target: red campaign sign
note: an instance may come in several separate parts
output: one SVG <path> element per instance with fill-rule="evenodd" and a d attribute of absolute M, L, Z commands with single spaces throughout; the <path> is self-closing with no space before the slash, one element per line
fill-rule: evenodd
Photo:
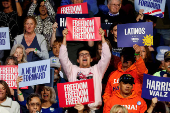
<path fill-rule="evenodd" d="M 57 14 L 88 14 L 88 11 L 87 2 L 83 3 L 75 4 L 65 5 L 58 7 Z"/>
<path fill-rule="evenodd" d="M 68 35 L 67 33 L 66 40 L 69 41 L 100 41 L 101 39 L 101 35 L 99 33 L 99 29 L 101 26 L 100 21 L 100 17 L 96 17 L 83 19 L 79 19 L 67 17 L 66 20 L 66 26 L 68 30 Z"/>
<path fill-rule="evenodd" d="M 6 65 L 4 66 L 0 66 L 0 80 L 2 80 L 6 81 L 9 87 L 13 89 L 17 89 L 16 78 L 17 80 L 18 74 L 18 66 L 16 65 Z M 22 89 L 28 89 L 28 86 L 24 87 L 20 88 Z"/>
<path fill-rule="evenodd" d="M 78 103 L 80 103 L 84 105 L 86 104 L 93 103 L 94 101 L 94 90 L 93 79 L 89 79 L 87 80 L 78 81 L 74 82 L 60 83 L 57 84 L 58 95 L 59 101 L 59 106 L 62 107 L 70 107 L 74 106 Z"/>

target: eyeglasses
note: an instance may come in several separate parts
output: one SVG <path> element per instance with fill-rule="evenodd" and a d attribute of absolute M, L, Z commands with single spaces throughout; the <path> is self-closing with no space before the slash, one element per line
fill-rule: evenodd
<path fill-rule="evenodd" d="M 90 54 L 88 53 L 84 53 L 86 54 L 82 53 L 78 55 L 81 57 L 86 56 L 84 57 L 89 57 Z"/>
<path fill-rule="evenodd" d="M 116 7 L 120 7 L 120 4 L 109 4 L 112 6 Z"/>
<path fill-rule="evenodd" d="M 33 103 L 29 104 L 31 107 L 34 107 L 35 105 L 39 107 L 41 104 L 39 103 Z"/>

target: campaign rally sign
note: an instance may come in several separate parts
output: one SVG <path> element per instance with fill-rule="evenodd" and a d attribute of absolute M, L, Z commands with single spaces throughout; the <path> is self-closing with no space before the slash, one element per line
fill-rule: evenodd
<path fill-rule="evenodd" d="M 19 76 L 23 76 L 23 81 L 19 83 L 20 88 L 21 87 L 28 86 L 36 85 L 39 84 L 50 83 L 50 59 L 46 60 L 44 60 L 33 62 L 23 63 L 18 65 L 19 71 Z"/>
<path fill-rule="evenodd" d="M 79 19 L 67 17 L 66 20 L 67 18 L 66 25 L 67 23 L 68 34 L 66 36 L 66 40 L 69 41 L 97 41 L 101 40 L 101 35 L 99 33 L 99 29 L 101 26 L 100 21 L 100 17 L 96 17 L 83 19 Z"/>
<path fill-rule="evenodd" d="M 134 23 L 122 24 L 117 25 L 117 41 L 118 47 L 133 47 L 134 44 L 136 44 L 140 46 L 152 46 L 153 44 L 153 23 L 151 22 L 142 22 L 138 23 Z"/>
<path fill-rule="evenodd" d="M 56 16 L 58 24 L 58 29 L 56 29 L 56 36 L 62 36 L 62 32 L 66 27 L 66 17 L 79 18 L 87 18 L 90 16 L 87 14 L 57 14 L 57 18 Z"/>
<path fill-rule="evenodd" d="M 87 2 L 83 3 L 75 4 L 65 5 L 58 7 L 57 14 L 88 14 L 88 11 Z"/>
<path fill-rule="evenodd" d="M 7 27 L 1 27 L 0 30 L 0 50 L 6 50 L 10 49 L 10 45 L 9 34 L 9 28 Z"/>
<path fill-rule="evenodd" d="M 74 82 L 60 83 L 57 84 L 58 95 L 59 101 L 59 106 L 62 107 L 70 107 L 74 106 L 78 103 L 80 103 L 84 105 L 86 104 L 93 103 L 94 101 L 94 90 L 93 79 L 89 79 L 87 80 L 78 81 Z"/>
<path fill-rule="evenodd" d="M 140 9 L 144 9 L 144 14 L 152 15 L 158 17 L 163 18 L 164 17 L 164 13 L 166 0 L 135 0 L 135 9 L 138 13 Z"/>
<path fill-rule="evenodd" d="M 164 53 L 168 51 L 170 51 L 170 47 L 168 46 L 161 46 L 157 47 L 157 52 L 158 52 L 156 56 L 156 59 L 160 61 L 163 61 L 164 59 Z"/>
<path fill-rule="evenodd" d="M 16 80 L 18 76 L 18 66 L 16 65 L 3 65 L 5 66 L 0 66 L 0 80 L 2 80 L 6 81 L 6 82 L 10 88 L 14 89 L 18 89 L 17 88 Z M 28 87 L 24 87 L 21 89 L 28 89 Z"/>
<path fill-rule="evenodd" d="M 142 98 L 150 99 L 150 100 L 155 97 L 157 97 L 159 101 L 169 101 L 170 103 L 170 97 L 169 99 L 170 95 L 170 78 L 168 77 L 159 77 L 150 75 L 144 74 L 143 79 L 142 94 Z"/>
<path fill-rule="evenodd" d="M 88 11 L 87 2 L 84 3 L 76 4 L 65 5 L 58 7 L 56 19 L 58 24 L 59 24 L 58 27 L 58 29 L 56 29 L 56 36 L 62 36 L 62 32 L 66 27 L 66 17 L 79 18 L 88 18 L 89 16 Z"/>

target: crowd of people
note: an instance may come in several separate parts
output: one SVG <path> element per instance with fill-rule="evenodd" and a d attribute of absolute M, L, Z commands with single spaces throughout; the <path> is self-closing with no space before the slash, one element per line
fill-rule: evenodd
<path fill-rule="evenodd" d="M 143 14 L 144 10 L 140 8 L 139 13 L 135 11 L 133 0 L 1 0 L 0 15 L 0 27 L 8 27 L 9 29 L 11 50 L 0 50 L 0 57 L 1 65 L 16 65 L 24 63 L 50 59 L 50 67 L 54 69 L 54 74 L 53 87 L 45 86 L 45 84 L 41 84 L 32 86 L 28 86 L 28 89 L 20 89 L 19 84 L 23 79 L 21 75 L 16 79 L 17 89 L 9 88 L 8 84 L 4 81 L 0 79 L 0 113 L 78 113 L 156 113 L 169 113 L 170 109 L 170 102 L 160 101 L 155 97 L 150 100 L 141 97 L 143 80 L 143 74 L 148 74 L 159 77 L 170 77 L 170 51 L 165 52 L 164 56 L 164 60 L 160 61 L 155 58 L 158 52 L 157 49 L 160 46 L 170 46 L 170 23 L 170 18 L 167 14 L 170 9 L 170 4 L 166 3 L 165 14 L 163 19 L 148 15 Z M 56 13 L 59 6 L 87 2 L 89 17 L 100 17 L 101 23 L 107 24 L 111 24 L 108 33 L 100 27 L 99 32 L 102 41 L 83 41 L 66 41 L 66 37 L 68 33 L 68 29 L 66 27 L 62 32 L 62 37 L 57 36 L 58 23 L 56 21 L 57 14 Z M 94 102 L 86 105 L 78 103 L 73 107 L 63 108 L 59 107 L 59 101 L 57 87 L 57 83 L 73 82 L 88 79 L 93 79 L 94 89 Z M 153 22 L 153 46 L 140 46 L 136 44 L 131 47 L 118 47 L 117 42 L 117 27 L 119 24 L 134 23 L 138 23 L 141 22 Z"/>

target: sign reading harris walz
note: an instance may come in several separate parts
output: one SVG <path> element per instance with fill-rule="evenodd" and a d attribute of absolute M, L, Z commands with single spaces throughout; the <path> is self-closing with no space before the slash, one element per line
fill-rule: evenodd
<path fill-rule="evenodd" d="M 162 18 L 164 17 L 164 12 L 166 0 L 135 0 L 135 9 L 138 13 L 140 9 L 144 9 L 144 12 L 142 13 L 146 14 L 151 15 Z"/>
<path fill-rule="evenodd" d="M 134 44 L 136 44 L 140 46 L 152 46 L 153 44 L 153 26 L 152 22 L 141 22 L 139 23 L 135 23 L 123 24 L 119 24 L 117 28 L 117 39 L 118 47 L 133 47 Z"/>
<path fill-rule="evenodd" d="M 87 2 L 83 3 L 75 4 L 66 5 L 58 7 L 57 16 L 56 15 L 57 22 L 59 25 L 58 24 L 58 29 L 56 29 L 56 36 L 62 36 L 62 32 L 66 27 L 66 17 L 79 18 L 88 18 L 89 16 L 88 11 Z"/>
<path fill-rule="evenodd" d="M 142 98 L 150 99 L 150 100 L 155 97 L 157 97 L 159 101 L 166 101 L 170 102 L 170 78 L 168 77 L 158 77 L 150 75 L 144 74 L 143 80 L 142 93 Z"/>

